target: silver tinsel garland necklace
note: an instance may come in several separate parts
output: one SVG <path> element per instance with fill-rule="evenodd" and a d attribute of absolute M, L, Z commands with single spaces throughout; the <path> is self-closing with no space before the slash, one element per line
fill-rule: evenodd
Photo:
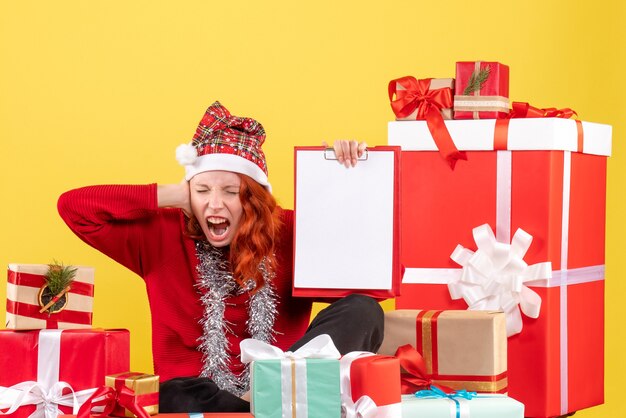
<path fill-rule="evenodd" d="M 201 302 L 204 308 L 203 318 L 199 321 L 203 331 L 198 349 L 203 353 L 203 369 L 200 376 L 211 378 L 219 388 L 240 396 L 249 390 L 249 369 L 247 364 L 242 374 L 236 375 L 230 369 L 230 350 L 226 333 L 233 333 L 225 319 L 226 300 L 231 296 L 244 294 L 254 289 L 255 283 L 253 279 L 248 280 L 245 288 L 239 288 L 232 275 L 230 264 L 221 249 L 216 248 L 204 241 L 197 241 L 196 251 L 199 262 L 197 269 L 200 279 L 197 285 L 201 292 Z M 274 343 L 274 332 L 273 327 L 277 313 L 276 306 L 276 297 L 272 283 L 274 275 L 264 261 L 258 267 L 266 284 L 255 293 L 250 296 L 247 308 L 248 312 L 247 331 L 251 337 L 269 343 Z"/>

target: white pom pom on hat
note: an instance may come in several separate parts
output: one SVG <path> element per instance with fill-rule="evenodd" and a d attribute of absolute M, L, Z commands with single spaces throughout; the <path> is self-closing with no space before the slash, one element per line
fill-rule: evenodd
<path fill-rule="evenodd" d="M 190 144 L 180 144 L 176 149 L 176 158 L 179 164 L 184 166 L 194 164 L 198 157 L 196 148 Z"/>

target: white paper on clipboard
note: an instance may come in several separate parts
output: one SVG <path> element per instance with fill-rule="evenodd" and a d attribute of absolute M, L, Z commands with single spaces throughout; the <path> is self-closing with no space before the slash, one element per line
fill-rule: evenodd
<path fill-rule="evenodd" d="M 393 276 L 394 236 L 394 168 L 395 160 L 393 151 L 368 149 L 367 160 L 357 162 L 356 167 L 347 168 L 335 160 L 333 152 L 313 149 L 296 149 L 296 177 L 294 279 L 294 288 L 355 289 L 391 289 Z M 325 159 L 325 153 L 334 158 Z"/>

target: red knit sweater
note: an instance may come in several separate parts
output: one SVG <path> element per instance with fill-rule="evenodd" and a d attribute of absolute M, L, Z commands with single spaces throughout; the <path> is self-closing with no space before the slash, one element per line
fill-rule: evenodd
<path fill-rule="evenodd" d="M 88 244 L 130 269 L 145 280 L 152 317 L 152 343 L 155 373 L 164 381 L 175 377 L 198 376 L 202 368 L 202 355 L 197 348 L 202 329 L 198 322 L 203 317 L 203 310 L 195 284 L 198 279 L 196 268 L 198 263 L 194 241 L 184 235 L 184 215 L 180 209 L 161 209 L 157 207 L 157 184 L 146 185 L 126 185 L 92 186 L 65 192 L 58 201 L 59 213 L 72 231 Z M 276 255 L 278 267 L 274 284 L 276 288 L 278 313 L 274 327 L 277 346 L 285 350 L 305 333 L 310 317 L 312 300 L 291 297 L 293 244 L 293 211 L 282 210 L 283 226 Z M 249 336 L 246 329 L 248 294 L 228 298 L 225 319 L 231 324 L 232 334 L 228 334 L 231 355 L 231 370 L 238 374 L 244 368 L 239 359 L 239 342 Z"/>

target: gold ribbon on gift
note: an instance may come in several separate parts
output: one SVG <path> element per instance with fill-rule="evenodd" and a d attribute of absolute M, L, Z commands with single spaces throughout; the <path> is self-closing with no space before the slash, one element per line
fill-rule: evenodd
<path fill-rule="evenodd" d="M 416 348 L 418 352 L 422 353 L 427 373 L 435 384 L 445 386 L 457 390 L 465 389 L 470 391 L 500 393 L 506 392 L 508 385 L 508 379 L 506 371 L 497 375 L 477 376 L 479 375 L 448 375 L 440 374 L 438 365 L 437 337 L 438 317 L 444 311 L 434 310 L 423 310 L 416 316 Z"/>
<path fill-rule="evenodd" d="M 296 407 L 297 403 L 294 401 L 297 399 L 296 394 L 297 394 L 296 387 L 297 378 L 296 377 L 296 361 L 294 358 L 290 358 L 291 372 L 291 400 L 292 398 L 291 406 L 292 418 L 296 418 L 296 414 L 297 410 Z"/>
<path fill-rule="evenodd" d="M 159 391 L 159 376 L 136 372 L 126 372 L 113 375 L 109 375 L 105 376 L 105 385 L 114 388 L 119 391 L 123 385 L 134 391 L 134 395 L 137 399 L 138 405 L 144 409 L 147 414 L 152 415 L 158 414 L 158 409 L 159 399 L 158 395 Z M 113 413 L 116 416 L 135 417 L 135 414 L 127 408 L 117 405 Z"/>

